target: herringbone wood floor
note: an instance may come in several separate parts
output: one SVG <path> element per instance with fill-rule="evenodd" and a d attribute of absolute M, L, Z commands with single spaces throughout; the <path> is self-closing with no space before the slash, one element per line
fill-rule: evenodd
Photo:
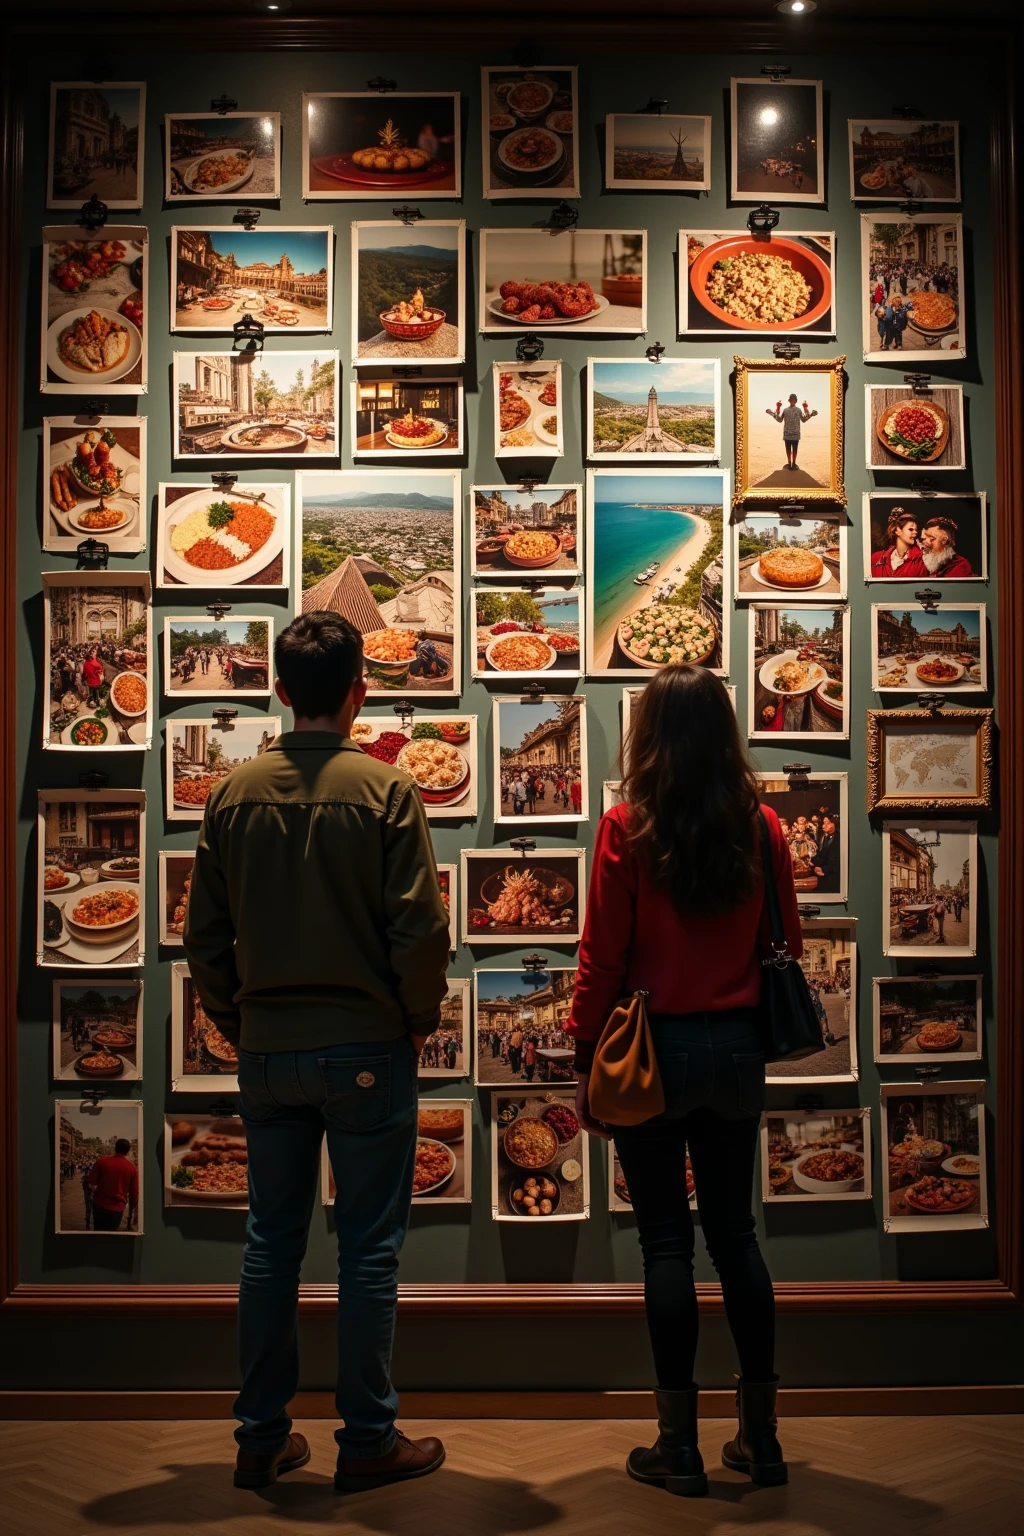
<path fill-rule="evenodd" d="M 787 1489 L 759 1489 L 719 1465 L 719 1450 L 731 1430 L 724 1420 L 702 1421 L 701 1442 L 711 1482 L 710 1498 L 686 1501 L 632 1483 L 623 1473 L 623 1456 L 646 1436 L 648 1424 L 622 1421 L 450 1421 L 430 1426 L 410 1421 L 403 1426 L 412 1435 L 436 1428 L 447 1444 L 448 1460 L 439 1473 L 413 1484 L 358 1495 L 336 1496 L 330 1479 L 335 1451 L 329 1422 L 317 1420 L 299 1424 L 314 1449 L 311 1465 L 261 1494 L 234 1491 L 230 1479 L 233 1445 L 228 1424 L 213 1422 L 8 1423 L 0 1425 L 0 1525 L 7 1536 L 278 1536 L 337 1529 L 349 1536 L 591 1536 L 726 1536 L 753 1531 L 761 1536 L 1019 1536 L 1024 1532 L 1024 1416 L 787 1419 L 781 1429 L 792 1478 Z"/>

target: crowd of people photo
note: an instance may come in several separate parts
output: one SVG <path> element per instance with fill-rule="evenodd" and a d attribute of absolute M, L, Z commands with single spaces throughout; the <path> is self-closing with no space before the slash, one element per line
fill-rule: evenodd
<path fill-rule="evenodd" d="M 902 350 L 904 333 L 912 321 L 915 309 L 915 295 L 928 292 L 949 295 L 959 312 L 958 270 L 945 263 L 935 266 L 926 263 L 882 260 L 871 263 L 869 280 L 872 305 L 881 351 Z"/>
<path fill-rule="evenodd" d="M 514 815 L 556 815 L 561 810 L 579 816 L 582 805 L 582 779 L 578 770 L 567 768 L 545 768 L 532 769 L 512 769 L 503 771 L 501 775 L 502 810 L 506 810 L 510 806 Z"/>

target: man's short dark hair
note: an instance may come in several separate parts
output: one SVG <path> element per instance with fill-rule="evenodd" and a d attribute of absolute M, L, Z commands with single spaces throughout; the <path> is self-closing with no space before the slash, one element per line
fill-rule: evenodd
<path fill-rule="evenodd" d="M 300 615 L 278 635 L 275 644 L 275 666 L 296 716 L 307 718 L 337 714 L 363 669 L 363 648 L 360 632 L 347 620 L 334 612 L 318 611 Z"/>
<path fill-rule="evenodd" d="M 114 1150 L 116 1155 L 123 1156 L 127 1156 L 130 1151 L 130 1141 L 125 1138 L 118 1138 L 115 1142 Z"/>

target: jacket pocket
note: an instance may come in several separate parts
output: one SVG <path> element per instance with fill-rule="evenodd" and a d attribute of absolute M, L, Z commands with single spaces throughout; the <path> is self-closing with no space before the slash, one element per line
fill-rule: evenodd
<path fill-rule="evenodd" d="M 391 1060 L 389 1056 L 367 1056 L 342 1060 L 320 1057 L 319 1063 L 325 1090 L 323 1113 L 326 1120 L 337 1129 L 356 1133 L 368 1131 L 387 1120 L 391 1106 Z"/>
<path fill-rule="evenodd" d="M 763 1112 L 766 1100 L 765 1059 L 763 1052 L 752 1054 L 734 1054 L 733 1059 L 737 1083 L 737 1104 L 743 1114 L 749 1116 L 758 1116 Z"/>

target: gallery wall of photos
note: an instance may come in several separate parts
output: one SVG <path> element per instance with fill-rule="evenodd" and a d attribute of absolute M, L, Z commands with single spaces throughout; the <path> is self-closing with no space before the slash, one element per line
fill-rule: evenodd
<path fill-rule="evenodd" d="M 154 1282 L 235 1278 L 246 1177 L 233 1048 L 203 1014 L 181 947 L 195 837 L 211 787 L 291 723 L 273 694 L 273 637 L 297 612 L 330 608 L 363 632 L 370 696 L 353 734 L 365 751 L 410 773 L 423 793 L 451 923 L 450 983 L 442 1027 L 424 1049 L 415 1203 L 447 1210 L 411 1226 L 404 1278 L 453 1280 L 505 1275 L 497 1223 L 580 1223 L 570 1261 L 534 1232 L 525 1265 L 537 1279 L 636 1279 L 640 1272 L 627 1187 L 613 1154 L 584 1136 L 575 1115 L 569 1015 L 596 820 L 618 797 L 620 745 L 638 692 L 664 664 L 694 661 L 722 677 L 789 841 L 802 906 L 806 969 L 828 1046 L 819 1057 L 771 1069 L 761 1148 L 759 1218 L 777 1279 L 877 1278 L 900 1273 L 894 1233 L 947 1232 L 937 1273 L 978 1274 L 991 1262 L 986 1124 L 991 1013 L 993 603 L 990 247 L 984 128 L 919 78 L 922 118 L 893 116 L 892 88 L 809 59 L 773 80 L 742 59 L 675 60 L 656 91 L 648 61 L 591 59 L 519 68 L 476 59 L 317 57 L 293 65 L 252 54 L 241 75 L 199 57 L 183 73 L 141 56 L 105 84 L 48 60 L 26 162 L 27 272 L 19 578 L 26 598 L 22 706 L 26 883 L 21 1055 L 24 1278 L 100 1278 L 117 1270 Z M 117 1234 L 95 1233 L 84 1177 L 93 1158 L 124 1136 L 141 1173 L 137 1213 Z M 307 1273 L 331 1278 L 333 1178 L 325 1157 Z M 855 1205 L 829 1216 L 829 1245 L 813 1244 L 821 1213 L 777 1219 L 774 1206 Z M 93 195 L 108 206 L 107 224 L 89 232 L 78 213 Z M 263 326 L 261 351 L 235 336 L 244 315 Z M 108 546 L 106 566 L 80 566 L 87 540 Z M 780 214 L 771 230 L 749 228 L 764 203 Z"/>

